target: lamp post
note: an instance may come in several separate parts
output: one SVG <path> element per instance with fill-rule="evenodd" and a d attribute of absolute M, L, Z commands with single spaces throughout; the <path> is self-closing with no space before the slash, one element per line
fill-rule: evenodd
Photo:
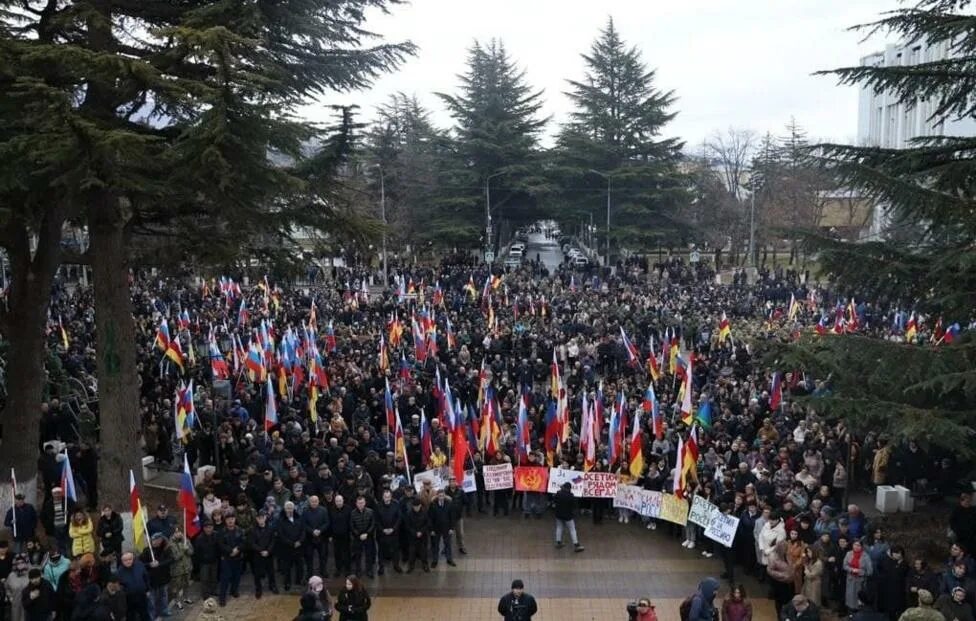
<path fill-rule="evenodd" d="M 501 171 L 492 174 L 485 178 L 486 212 L 486 232 L 485 239 L 486 243 L 485 250 L 486 253 L 493 248 L 492 237 L 492 228 L 490 208 L 490 180 L 495 177 L 502 175 L 505 171 Z"/>
<path fill-rule="evenodd" d="M 748 265 L 751 267 L 755 267 L 755 204 L 756 186 L 754 174 L 750 179 L 751 200 L 750 215 L 749 244 L 748 250 L 749 254 L 749 260 Z"/>
<path fill-rule="evenodd" d="M 594 169 L 590 169 L 590 172 L 600 176 L 607 180 L 607 197 L 606 220 L 606 249 L 605 266 L 609 267 L 610 263 L 610 227 L 611 205 L 612 175 L 598 171 Z"/>
<path fill-rule="evenodd" d="M 380 163 L 373 165 L 378 169 L 380 174 L 381 192 L 380 202 L 381 210 L 381 217 L 383 225 L 382 238 L 382 249 L 381 247 L 382 259 L 383 283 L 384 287 L 388 286 L 388 265 L 387 242 L 387 222 L 385 206 L 385 179 L 383 169 Z"/>

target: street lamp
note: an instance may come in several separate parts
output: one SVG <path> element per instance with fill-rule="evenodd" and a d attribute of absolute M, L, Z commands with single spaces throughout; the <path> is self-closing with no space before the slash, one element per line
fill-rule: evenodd
<path fill-rule="evenodd" d="M 607 181 L 607 199 L 606 222 L 606 252 L 605 265 L 609 268 L 610 262 L 610 226 L 612 177 L 610 174 L 600 172 L 594 169 L 588 171 L 606 179 Z"/>
<path fill-rule="evenodd" d="M 501 171 L 492 174 L 485 178 L 486 210 L 486 233 L 485 237 L 486 241 L 485 251 L 486 253 L 493 248 L 492 239 L 492 229 L 490 207 L 490 180 L 495 177 L 502 175 L 506 171 Z"/>
<path fill-rule="evenodd" d="M 382 260 L 383 282 L 384 287 L 388 286 L 388 267 L 387 244 L 387 222 L 385 206 L 385 179 L 382 165 L 378 163 L 373 166 L 378 169 L 380 174 L 381 190 L 381 198 L 380 202 L 381 210 L 381 216 L 383 225 L 382 238 Z"/>

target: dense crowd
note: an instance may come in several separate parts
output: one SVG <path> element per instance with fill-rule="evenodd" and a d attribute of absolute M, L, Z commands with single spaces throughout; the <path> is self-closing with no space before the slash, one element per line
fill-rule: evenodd
<path fill-rule="evenodd" d="M 887 540 L 844 495 L 850 487 L 895 483 L 955 497 L 960 463 L 922 438 L 899 444 L 878 432 L 859 437 L 817 410 L 816 395 L 830 390 L 829 381 L 795 369 L 764 369 L 756 350 L 765 342 L 842 321 L 858 331 L 886 338 L 904 338 L 902 310 L 838 297 L 794 272 L 764 271 L 753 285 L 740 277 L 720 286 L 708 266 L 632 259 L 614 272 L 549 270 L 536 261 L 504 274 L 457 262 L 399 270 L 389 290 L 369 293 L 375 273 L 337 268 L 323 284 L 300 286 L 258 280 L 259 284 L 133 277 L 143 449 L 158 463 L 181 467 L 184 455 L 193 472 L 198 524 L 189 524 L 163 504 L 153 508 L 145 550 L 135 550 L 115 508 L 97 503 L 97 401 L 70 410 L 55 394 L 41 408 L 41 509 L 20 497 L 4 523 L 17 534 L 0 543 L 0 572 L 13 620 L 160 619 L 198 598 L 217 598 L 217 608 L 240 594 L 241 574 L 251 574 L 254 596 L 301 589 L 301 619 L 367 619 L 370 600 L 363 582 L 388 572 L 427 572 L 464 561 L 466 519 L 477 513 L 540 517 L 552 507 L 561 526 L 583 513 L 597 523 L 610 519 L 631 525 L 633 536 L 678 536 L 690 553 L 722 558 L 725 578 L 737 587 L 721 613 L 730 621 L 752 618 L 738 575 L 748 573 L 769 584 L 779 614 L 794 615 L 828 606 L 845 613 L 876 611 L 889 620 L 931 600 L 946 619 L 971 620 L 976 599 L 976 511 L 965 493 L 953 510 L 946 565 L 932 567 Z M 623 450 L 614 450 L 608 416 L 619 394 L 642 438 L 644 468 L 633 479 L 647 490 L 673 491 L 678 442 L 690 433 L 680 414 L 680 374 L 661 345 L 674 341 L 681 360 L 691 361 L 693 400 L 711 405 L 712 419 L 695 424 L 700 456 L 685 495 L 698 494 L 741 519 L 731 549 L 716 545 L 691 523 L 682 529 L 613 509 L 608 498 L 565 502 L 542 493 L 485 492 L 481 469 L 488 463 L 543 464 L 630 474 L 630 427 L 622 435 Z M 57 288 L 51 310 L 65 331 L 52 330 L 53 380 L 70 380 L 97 394 L 91 290 Z M 471 442 L 462 469 L 474 471 L 477 489 L 465 492 L 452 473 L 443 489 L 413 484 L 413 474 L 436 467 L 451 473 L 457 425 Z M 579 450 L 582 395 L 607 400 L 594 464 Z M 66 444 L 80 492 L 78 505 L 64 500 L 60 443 Z M 182 370 L 159 344 L 161 321 L 183 340 Z M 546 433 L 559 398 L 564 399 L 570 427 L 553 444 Z M 657 433 L 643 407 L 650 382 L 665 413 L 663 433 Z M 703 583 L 710 597 L 696 596 L 693 621 L 709 619 L 717 586 Z M 348 576 L 333 599 L 323 580 Z M 935 328 L 919 320 L 915 339 L 928 339 Z M 553 366 L 559 371 L 565 395 L 552 394 Z M 255 347 L 265 367 L 256 372 L 246 361 Z M 639 350 L 636 363 L 620 336 L 622 330 Z M 659 380 L 650 379 L 649 356 L 662 368 Z M 731 335 L 719 334 L 722 316 L 730 323 Z M 192 380 L 192 409 L 183 403 Z M 447 385 L 455 403 L 443 403 Z M 528 420 L 517 420 L 524 402 Z"/>

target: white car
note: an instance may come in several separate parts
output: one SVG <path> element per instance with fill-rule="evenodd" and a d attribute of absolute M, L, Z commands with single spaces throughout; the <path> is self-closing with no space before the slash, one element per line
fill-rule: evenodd
<path fill-rule="evenodd" d="M 510 247 L 510 251 L 514 251 L 517 250 L 521 253 L 524 253 L 526 247 L 525 243 L 521 242 L 515 242 L 517 243 L 513 243 Z"/>
<path fill-rule="evenodd" d="M 580 256 L 584 256 L 582 252 L 579 249 L 573 248 L 566 253 L 570 258 L 574 258 Z"/>
<path fill-rule="evenodd" d="M 520 260 L 522 259 L 524 253 L 522 248 L 518 248 L 512 247 L 514 248 L 510 248 L 508 255 L 510 257 L 514 257 Z"/>
<path fill-rule="evenodd" d="M 580 255 L 572 257 L 570 261 L 573 266 L 584 266 L 588 265 L 588 260 L 585 256 Z"/>

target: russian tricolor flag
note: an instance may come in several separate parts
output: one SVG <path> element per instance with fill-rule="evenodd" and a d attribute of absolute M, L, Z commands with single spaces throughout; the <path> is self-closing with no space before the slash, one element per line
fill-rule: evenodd
<path fill-rule="evenodd" d="M 178 505 L 184 510 L 186 535 L 190 540 L 200 532 L 201 528 L 199 517 L 197 511 L 197 506 L 192 477 L 187 458 L 184 453 L 184 470 L 181 478 Z"/>

